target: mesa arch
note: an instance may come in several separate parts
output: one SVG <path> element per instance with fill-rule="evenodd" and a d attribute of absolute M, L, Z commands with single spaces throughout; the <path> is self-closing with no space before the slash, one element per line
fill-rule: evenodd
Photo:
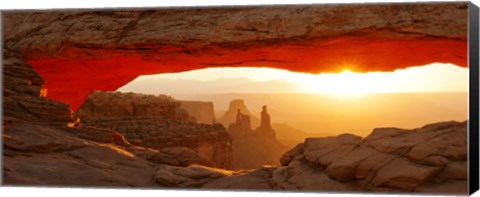
<path fill-rule="evenodd" d="M 279 68 L 299 72 L 338 72 L 346 67 L 357 72 L 378 71 L 387 71 L 438 62 L 467 66 L 467 2 L 449 3 L 322 5 L 304 5 L 288 6 L 193 8 L 97 10 L 10 11 L 3 13 L 4 35 L 4 48 L 19 54 L 47 81 L 45 87 L 48 91 L 48 97 L 67 103 L 75 110 L 93 90 L 115 90 L 141 75 L 186 71 L 210 67 L 233 66 L 266 67 Z"/>

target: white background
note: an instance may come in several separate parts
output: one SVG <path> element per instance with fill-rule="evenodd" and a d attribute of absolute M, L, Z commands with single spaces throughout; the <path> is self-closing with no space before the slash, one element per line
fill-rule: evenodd
<path fill-rule="evenodd" d="M 147 0 L 67 0 L 63 1 L 55 0 L 0 0 L 0 9 L 37 9 L 60 8 L 91 8 L 114 7 L 139 7 L 182 6 L 228 5 L 247 5 L 270 4 L 328 3 L 352 3 L 375 2 L 418 2 L 422 0 L 406 0 L 400 1 L 396 0 L 342 0 L 340 1 L 330 0 L 232 0 L 227 1 L 213 0 L 194 1 L 190 0 L 161 1 Z M 89 189 L 67 188 L 42 188 L 20 187 L 2 187 L 0 190 L 0 196 L 4 197 L 9 196 L 41 196 L 45 195 L 52 196 L 65 196 L 69 197 L 80 196 L 112 196 L 119 197 L 126 196 L 131 197 L 158 196 L 173 196 L 178 197 L 182 196 L 209 197 L 238 197 L 248 195 L 252 197 L 306 197 L 321 196 L 344 197 L 363 196 L 367 197 L 382 196 L 388 196 L 386 195 L 346 194 L 305 193 L 290 193 L 268 192 L 247 192 L 191 191 L 155 190 L 111 189 Z M 480 0 L 471 0 L 478 6 L 480 5 Z M 480 191 L 473 196 L 480 197 Z M 406 195 L 387 195 L 390 196 L 408 196 Z"/>

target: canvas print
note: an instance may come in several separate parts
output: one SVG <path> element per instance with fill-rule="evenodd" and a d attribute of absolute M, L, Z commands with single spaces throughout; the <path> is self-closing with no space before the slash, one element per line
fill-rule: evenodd
<path fill-rule="evenodd" d="M 2 177 L 4 186 L 48 186 L 102 188 L 197 189 L 206 190 L 405 193 L 434 194 L 468 194 L 468 158 L 467 138 L 469 77 L 467 41 L 469 4 L 465 2 L 446 3 L 342 4 L 146 8 L 3 11 L 3 86 Z"/>

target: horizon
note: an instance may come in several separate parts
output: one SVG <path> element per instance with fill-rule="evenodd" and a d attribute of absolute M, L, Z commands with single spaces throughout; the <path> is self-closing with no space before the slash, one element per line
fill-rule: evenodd
<path fill-rule="evenodd" d="M 118 89 L 118 91 L 154 94 L 169 94 L 173 95 L 186 94 L 207 94 L 230 93 L 282 93 L 325 94 L 336 95 L 342 98 L 347 98 L 353 96 L 381 93 L 399 93 L 442 92 L 468 92 L 468 69 L 450 64 L 435 63 L 427 65 L 400 69 L 390 72 L 373 72 L 359 73 L 346 69 L 339 73 L 324 73 L 316 74 L 292 72 L 285 70 L 269 68 L 257 68 L 241 67 L 237 68 L 227 67 L 202 69 L 183 72 L 140 76 L 129 83 Z"/>
<path fill-rule="evenodd" d="M 390 72 L 374 72 L 358 73 L 348 70 L 338 73 L 325 73 L 319 74 L 297 73 L 279 69 L 265 68 L 250 68 L 246 67 L 236 68 L 210 68 L 177 73 L 141 76 L 117 90 L 119 91 L 158 95 L 168 95 L 182 101 L 205 101 L 213 103 L 215 116 L 220 118 L 228 108 L 230 100 L 237 99 L 244 99 L 246 107 L 257 117 L 262 105 L 268 105 L 272 118 L 272 123 L 283 123 L 307 133 L 321 133 L 336 134 L 348 132 L 363 136 L 371 132 L 373 128 L 382 127 L 415 128 L 431 122 L 437 122 L 453 120 L 458 121 L 463 121 L 467 119 L 469 69 L 450 64 L 435 63 L 427 65 L 400 69 Z M 334 90 L 339 87 L 339 91 Z"/>

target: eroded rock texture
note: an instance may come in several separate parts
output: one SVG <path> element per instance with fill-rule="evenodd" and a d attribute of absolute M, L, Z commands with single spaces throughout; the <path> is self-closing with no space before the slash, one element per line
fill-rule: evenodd
<path fill-rule="evenodd" d="M 266 166 L 248 170 L 229 171 L 205 166 L 213 165 L 211 160 L 191 149 L 183 147 L 171 147 L 155 149 L 132 145 L 120 132 L 83 126 L 79 128 L 66 126 L 71 120 L 68 106 L 40 96 L 41 84 L 17 83 L 32 76 L 37 76 L 33 70 L 16 56 L 9 54 L 6 59 L 5 73 L 14 73 L 12 69 L 22 70 L 17 79 L 5 77 L 4 86 L 4 104 L 14 105 L 5 108 L 2 137 L 3 147 L 3 183 L 7 185 L 82 186 L 107 187 L 187 187 L 225 189 L 225 188 L 267 190 L 338 191 L 382 191 L 467 194 L 467 133 L 466 122 L 445 122 L 432 124 L 413 130 L 408 130 L 393 128 L 382 128 L 376 129 L 364 139 L 350 134 L 324 138 L 309 138 L 303 143 L 284 154 L 280 159 L 281 166 Z M 18 100 L 40 100 L 46 106 L 54 105 L 54 110 L 44 109 L 43 115 L 67 114 L 52 122 L 39 122 L 37 118 L 43 118 L 35 111 L 16 111 L 12 97 Z M 13 110 L 22 114 L 13 114 Z"/>
<path fill-rule="evenodd" d="M 70 110 L 67 105 L 44 97 L 42 91 L 44 80 L 27 64 L 16 54 L 4 49 L 4 73 L 3 102 L 4 110 L 3 121 L 4 129 L 2 133 L 3 149 L 3 183 L 19 185 L 58 185 L 81 186 L 134 186 L 143 187 L 156 185 L 150 178 L 156 169 L 149 162 L 141 159 L 121 149 L 115 144 L 128 145 L 121 135 L 112 131 L 82 130 L 67 127 L 67 124 L 73 122 Z M 93 140 L 80 139 L 81 134 Z"/>
<path fill-rule="evenodd" d="M 4 49 L 3 104 L 4 108 L 2 139 L 3 151 L 2 160 L 3 184 L 11 185 L 73 186 L 110 187 L 156 187 L 160 186 L 153 180 L 157 167 L 166 164 L 174 166 L 188 166 L 192 164 L 199 164 L 209 166 L 214 166 L 210 159 L 184 147 L 178 147 L 164 148 L 159 150 L 135 146 L 128 142 L 121 133 L 111 130 L 88 127 L 72 127 L 77 125 L 72 117 L 70 108 L 66 104 L 44 97 L 43 80 L 34 70 L 17 55 L 10 51 Z"/>
<path fill-rule="evenodd" d="M 327 5 L 266 6 L 262 7 L 150 9 L 109 10 L 10 12 L 3 12 L 4 36 L 4 47 L 22 55 L 47 81 L 48 97 L 70 104 L 75 111 L 93 90 L 115 90 L 140 75 L 147 74 L 178 72 L 210 67 L 234 66 L 269 67 L 301 72 L 339 72 L 346 68 L 355 71 L 387 71 L 436 62 L 452 63 L 461 66 L 467 66 L 467 3 L 463 2 L 445 3 Z"/>
<path fill-rule="evenodd" d="M 183 168 L 179 167 L 169 168 L 174 172 L 167 177 L 157 177 L 156 181 L 162 184 L 168 183 L 175 187 L 188 187 L 183 184 L 170 184 L 179 180 L 189 180 L 197 173 L 201 173 L 203 178 L 187 184 L 209 188 L 258 189 L 324 191 L 366 191 L 389 192 L 410 192 L 466 194 L 468 185 L 467 180 L 466 122 L 440 122 L 412 130 L 408 130 L 393 128 L 382 128 L 376 129 L 367 137 L 363 139 L 351 134 L 344 134 L 336 137 L 316 138 L 309 138 L 288 152 L 280 160 L 283 166 L 275 167 L 267 166 L 253 170 L 220 172 L 204 168 L 192 167 Z M 163 167 L 160 171 L 166 171 Z"/>
<path fill-rule="evenodd" d="M 118 131 L 123 135 L 132 143 L 139 146 L 157 149 L 161 149 L 169 147 L 186 147 L 193 150 L 197 153 L 203 155 L 209 159 L 214 163 L 216 167 L 225 168 L 230 167 L 231 149 L 231 141 L 227 132 L 223 126 L 219 124 L 199 124 L 184 109 L 180 107 L 181 103 L 168 96 L 161 95 L 157 96 L 132 93 L 109 92 L 95 91 L 88 98 L 82 106 L 77 110 L 76 115 L 81 119 L 81 125 Z"/>
<path fill-rule="evenodd" d="M 136 145 L 135 138 L 131 141 L 115 128 L 95 128 L 74 119 L 70 110 L 78 108 L 93 90 L 114 90 L 142 74 L 176 72 L 209 67 L 230 66 L 265 66 L 307 72 L 337 72 L 339 68 L 352 67 L 354 71 L 367 71 L 390 70 L 435 62 L 445 62 L 466 66 L 467 3 L 453 3 L 328 6 L 294 6 L 227 8 L 193 8 L 172 10 L 70 11 L 3 12 L 3 107 L 3 183 L 9 185 L 45 185 L 114 187 L 184 187 L 330 191 L 390 191 L 467 194 L 467 170 L 466 123 L 450 122 L 438 123 L 412 130 L 389 128 L 376 129 L 365 139 L 349 134 L 326 138 L 309 138 L 280 158 L 281 166 L 266 166 L 248 170 L 230 171 L 205 166 L 218 165 L 211 155 L 201 154 L 203 150 L 212 150 L 210 146 L 203 146 L 199 149 L 171 145 L 161 148 L 149 148 Z M 155 116 L 151 109 L 162 109 L 161 117 L 175 122 L 187 117 L 167 106 L 157 108 L 127 107 L 106 112 L 124 116 L 136 109 L 135 113 Z M 208 139 L 226 141 L 222 130 L 210 125 L 196 132 L 183 134 L 189 144 L 203 138 L 197 133 L 206 133 Z M 199 128 L 198 124 L 177 125 L 167 121 L 177 132 Z M 137 117 L 123 126 L 128 129 L 130 123 L 145 125 L 158 123 Z M 151 139 L 156 143 L 165 139 Z"/>
<path fill-rule="evenodd" d="M 21 58 L 14 52 L 4 49 L 3 52 L 3 99 L 4 123 L 4 127 L 8 128 L 9 124 L 13 122 L 20 122 L 29 121 L 40 122 L 48 124 L 66 125 L 70 122 L 74 122 L 71 111 L 66 104 L 56 101 L 50 99 L 45 97 L 46 91 L 44 87 L 45 80 L 41 77 Z"/>

